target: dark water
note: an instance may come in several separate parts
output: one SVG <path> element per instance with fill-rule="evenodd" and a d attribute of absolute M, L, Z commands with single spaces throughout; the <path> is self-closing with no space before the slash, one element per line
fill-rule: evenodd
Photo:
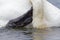
<path fill-rule="evenodd" d="M 60 28 L 56 28 L 52 27 L 53 28 L 41 29 L 32 29 L 28 28 L 28 29 L 25 28 L 17 30 L 18 29 L 10 29 L 4 28 L 0 28 L 0 40 L 60 40 Z"/>
<path fill-rule="evenodd" d="M 42 30 L 38 29 L 40 30 L 36 29 L 30 29 L 28 28 L 29 29 L 24 28 L 19 30 L 13 29 L 1 28 L 0 29 L 0 40 L 60 40 L 60 28 L 56 28 L 52 27 L 53 28 L 41 29 Z"/>
<path fill-rule="evenodd" d="M 32 40 L 32 31 L 31 33 L 30 29 L 26 29 L 22 30 L 23 29 L 19 30 L 11 29 L 4 28 L 0 28 L 0 40 Z"/>

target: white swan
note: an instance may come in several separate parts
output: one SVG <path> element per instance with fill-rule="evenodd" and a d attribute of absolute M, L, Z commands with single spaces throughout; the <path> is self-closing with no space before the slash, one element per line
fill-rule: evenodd
<path fill-rule="evenodd" d="M 11 20 L 23 15 L 24 14 L 29 10 L 30 10 L 31 6 L 30 1 L 28 0 L 0 0 L 0 28 L 6 26 L 7 23 Z"/>
<path fill-rule="evenodd" d="M 41 28 L 40 29 L 43 28 L 57 26 L 55 27 L 60 26 L 60 9 L 59 9 L 52 4 L 47 1 L 48 0 L 31 0 L 33 5 L 33 10 L 34 8 L 33 13 L 33 20 L 32 24 L 33 22 L 33 27 L 35 28 L 39 28 L 37 29 Z"/>

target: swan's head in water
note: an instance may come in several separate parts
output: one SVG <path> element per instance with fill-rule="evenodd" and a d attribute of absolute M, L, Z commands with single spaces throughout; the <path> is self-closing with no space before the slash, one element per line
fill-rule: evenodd
<path fill-rule="evenodd" d="M 31 18 L 32 14 L 32 6 L 29 0 L 0 0 L 0 28 L 3 27 L 7 26 L 8 27 L 13 27 L 13 28 L 17 26 L 19 27 L 20 25 L 22 27 L 28 24 L 32 21 L 32 16 Z"/>

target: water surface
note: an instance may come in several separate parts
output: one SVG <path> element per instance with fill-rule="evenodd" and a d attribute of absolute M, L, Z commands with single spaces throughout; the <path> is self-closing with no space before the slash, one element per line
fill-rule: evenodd
<path fill-rule="evenodd" d="M 31 31 L 27 29 L 23 30 L 22 29 L 20 30 L 10 29 L 4 28 L 0 28 L 0 40 L 32 40 L 32 32 Z"/>
<path fill-rule="evenodd" d="M 58 8 L 60 9 L 60 0 L 48 0 L 48 1 Z"/>
<path fill-rule="evenodd" d="M 33 33 L 33 39 L 36 40 L 60 40 L 60 28 L 46 28 L 48 29 L 40 30 L 35 29 Z"/>

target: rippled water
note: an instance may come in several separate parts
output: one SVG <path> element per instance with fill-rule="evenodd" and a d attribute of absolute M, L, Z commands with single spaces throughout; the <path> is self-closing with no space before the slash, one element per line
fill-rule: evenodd
<path fill-rule="evenodd" d="M 18 30 L 14 29 L 1 28 L 0 29 L 0 40 L 60 40 L 60 28 L 49 28 L 41 30 L 35 29 L 31 30 L 33 29 L 24 29 L 26 28 Z"/>
<path fill-rule="evenodd" d="M 0 28 L 0 40 L 32 40 L 32 32 L 31 31 L 27 29 L 23 30 L 22 29 L 20 30 L 10 29 L 4 28 Z"/>
<path fill-rule="evenodd" d="M 49 29 L 39 30 L 35 29 L 33 33 L 33 39 L 36 40 L 60 40 L 60 28 L 47 28 Z"/>

